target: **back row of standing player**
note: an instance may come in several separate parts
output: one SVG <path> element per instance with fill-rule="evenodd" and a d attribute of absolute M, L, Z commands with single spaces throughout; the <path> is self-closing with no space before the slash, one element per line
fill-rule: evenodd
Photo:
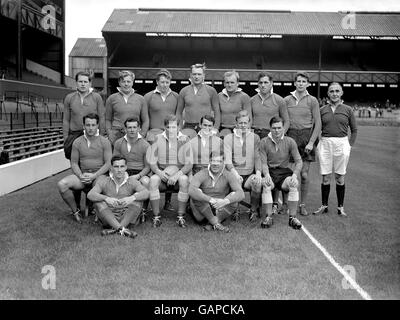
<path fill-rule="evenodd" d="M 107 135 L 112 145 L 117 140 L 125 135 L 124 122 L 131 117 L 138 117 L 142 122 L 141 135 L 152 143 L 157 135 L 164 131 L 164 120 L 167 114 L 175 114 L 183 125 L 182 133 L 192 138 L 197 134 L 201 117 L 207 114 L 213 114 L 215 119 L 215 126 L 221 137 L 231 132 L 236 125 L 235 116 L 242 110 L 247 110 L 250 116 L 251 126 L 261 139 L 267 136 L 270 130 L 269 125 L 270 119 L 276 115 L 283 119 L 285 133 L 296 141 L 303 163 L 301 174 L 301 183 L 299 209 L 301 214 L 307 215 L 305 205 L 307 198 L 309 181 L 308 176 L 310 163 L 315 161 L 315 143 L 321 130 L 321 121 L 319 104 L 316 98 L 308 93 L 307 88 L 310 84 L 308 74 L 304 72 L 298 72 L 295 77 L 294 82 L 296 89 L 284 98 L 273 92 L 273 80 L 270 74 L 261 71 L 258 77 L 258 87 L 254 96 L 250 97 L 239 86 L 239 74 L 235 70 L 224 73 L 224 89 L 219 93 L 212 87 L 204 83 L 205 75 L 205 66 L 201 64 L 196 64 L 191 66 L 190 80 L 191 84 L 183 88 L 179 94 L 170 89 L 171 77 L 169 70 L 161 69 L 156 76 L 157 88 L 142 96 L 134 91 L 133 86 L 135 75 L 129 71 L 120 71 L 118 92 L 111 95 L 107 98 L 105 106 L 100 95 L 93 91 L 89 74 L 81 72 L 76 75 L 77 91 L 68 95 L 64 102 L 64 114 L 63 125 L 64 147 L 66 158 L 70 159 L 73 141 L 83 133 L 82 117 L 90 113 L 95 113 L 99 115 L 100 120 L 99 124 L 100 134 Z"/>

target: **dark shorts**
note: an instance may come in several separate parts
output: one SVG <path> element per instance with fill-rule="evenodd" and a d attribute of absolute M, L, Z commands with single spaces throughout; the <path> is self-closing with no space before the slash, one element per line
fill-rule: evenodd
<path fill-rule="evenodd" d="M 269 129 L 263 128 L 264 129 L 257 128 L 253 128 L 255 134 L 257 134 L 260 138 L 260 140 L 268 136 L 268 135 L 270 131 Z"/>
<path fill-rule="evenodd" d="M 251 175 L 241 175 L 241 176 L 243 179 L 242 185 L 242 189 L 244 189 L 245 184 Z"/>
<path fill-rule="evenodd" d="M 189 123 L 185 122 L 183 128 L 184 129 L 192 129 L 196 131 L 197 134 L 201 129 L 202 128 L 200 128 L 198 123 Z"/>
<path fill-rule="evenodd" d="M 68 135 L 64 143 L 64 150 L 65 158 L 69 160 L 71 160 L 72 145 L 75 140 L 79 137 L 83 135 L 83 130 L 78 130 L 80 131 L 69 131 Z"/>
<path fill-rule="evenodd" d="M 131 169 L 127 169 L 127 172 L 129 176 L 131 176 L 139 174 L 142 170 Z"/>
<path fill-rule="evenodd" d="M 288 130 L 286 135 L 294 139 L 298 147 L 298 150 L 303 161 L 315 162 L 316 157 L 315 154 L 315 149 L 317 144 L 317 140 L 311 152 L 306 154 L 305 149 L 306 145 L 307 145 L 312 134 L 312 128 L 310 129 L 290 129 Z M 291 157 L 290 162 L 294 162 L 294 161 Z"/>
<path fill-rule="evenodd" d="M 179 192 L 179 183 L 178 181 L 172 186 L 167 185 L 167 183 L 162 181 L 161 182 L 159 186 L 159 190 L 160 192 L 175 193 Z"/>
<path fill-rule="evenodd" d="M 277 167 L 279 168 L 270 168 L 269 171 L 271 178 L 275 186 L 275 188 L 280 190 L 282 189 L 282 185 L 285 179 L 288 177 L 292 176 L 293 172 L 290 168 L 281 168 Z"/>

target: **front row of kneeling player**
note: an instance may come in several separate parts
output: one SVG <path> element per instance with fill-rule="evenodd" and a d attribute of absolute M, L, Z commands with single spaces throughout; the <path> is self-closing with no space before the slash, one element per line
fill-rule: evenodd
<path fill-rule="evenodd" d="M 71 167 L 74 174 L 64 178 L 57 184 L 61 195 L 71 209 L 73 216 L 78 222 L 82 221 L 77 194 L 84 190 L 89 191 L 87 197 L 94 205 L 97 216 L 106 227 L 102 232 L 102 236 L 119 232 L 122 236 L 135 237 L 136 233 L 129 229 L 141 217 L 143 201 L 149 199 L 153 212 L 153 226 L 157 227 L 161 224 L 159 204 L 161 191 L 178 191 L 178 213 L 177 222 L 179 226 L 186 227 L 185 215 L 188 201 L 195 220 L 200 223 L 205 220 L 205 229 L 229 232 L 229 228 L 221 223 L 235 213 L 239 203 L 245 198 L 243 189 L 251 192 L 251 207 L 249 218 L 254 219 L 259 210 L 261 214 L 261 226 L 267 228 L 272 225 L 273 199 L 271 191 L 275 188 L 281 190 L 289 211 L 289 226 L 295 229 L 300 229 L 302 225 L 296 217 L 298 197 L 298 186 L 297 175 L 301 172 L 302 162 L 295 141 L 284 135 L 283 120 L 277 116 L 270 120 L 271 133 L 260 141 L 259 137 L 248 129 L 249 118 L 245 111 L 236 116 L 237 126 L 233 133 L 222 140 L 216 137 L 209 123 L 213 124 L 214 119 L 210 116 L 204 116 L 199 126 L 204 127 L 192 141 L 180 133 L 178 121 L 173 114 L 165 119 L 165 130 L 151 146 L 146 146 L 137 130 L 128 127 L 133 123 L 140 129 L 140 121 L 136 119 L 128 119 L 125 123 L 127 135 L 116 142 L 113 157 L 109 141 L 98 133 L 98 115 L 87 115 L 84 119 L 84 134 L 73 142 L 71 161 Z M 143 168 L 136 168 L 132 177 L 128 175 L 129 164 L 139 160 L 131 158 L 133 150 L 136 158 L 142 158 Z M 294 172 L 289 167 L 290 157 L 295 161 Z M 243 165 L 237 165 L 243 155 L 251 162 L 242 161 Z M 149 166 L 153 173 L 149 179 L 145 175 Z M 195 172 L 192 176 L 193 163 L 197 163 Z M 143 150 L 141 154 L 137 154 L 138 149 Z M 207 161 L 201 161 L 206 154 Z"/>

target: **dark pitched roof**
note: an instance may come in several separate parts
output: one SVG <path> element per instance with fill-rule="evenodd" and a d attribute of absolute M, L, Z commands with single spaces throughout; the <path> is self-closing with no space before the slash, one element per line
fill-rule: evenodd
<path fill-rule="evenodd" d="M 102 38 L 78 38 L 76 42 L 69 55 L 73 57 L 103 57 L 107 56 L 107 50 L 105 40 Z"/>
<path fill-rule="evenodd" d="M 250 11 L 228 10 L 203 10 L 181 9 L 115 9 L 102 29 L 103 32 L 161 33 L 198 33 L 231 34 L 302 35 L 357 36 L 400 36 L 400 12 L 364 12 L 355 14 L 355 28 L 342 28 L 342 22 L 347 13 L 331 12 L 301 12 L 279 11 Z"/>

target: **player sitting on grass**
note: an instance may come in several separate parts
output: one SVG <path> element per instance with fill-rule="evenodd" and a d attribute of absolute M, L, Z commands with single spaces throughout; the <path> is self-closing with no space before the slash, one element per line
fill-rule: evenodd
<path fill-rule="evenodd" d="M 295 229 L 300 229 L 302 225 L 296 217 L 298 200 L 299 200 L 298 185 L 297 177 L 301 170 L 302 166 L 302 161 L 295 141 L 291 138 L 284 135 L 283 120 L 279 117 L 273 117 L 270 121 L 271 132 L 266 137 L 261 140 L 260 149 L 261 160 L 262 164 L 263 177 L 262 205 L 261 216 L 263 221 L 260 225 L 264 228 L 268 228 L 273 225 L 272 212 L 272 206 L 273 202 L 271 190 L 275 188 L 281 190 L 283 194 L 288 193 L 289 225 Z M 289 161 L 291 155 L 295 162 L 295 167 L 293 172 L 289 167 Z"/>
<path fill-rule="evenodd" d="M 230 172 L 225 169 L 224 156 L 222 151 L 214 152 L 210 155 L 210 165 L 196 174 L 192 179 L 189 188 L 189 194 L 191 198 L 190 203 L 194 217 L 199 222 L 203 221 L 205 217 L 211 225 L 206 228 L 207 230 L 213 228 L 214 230 L 228 232 L 230 231 L 228 227 L 222 225 L 222 222 L 231 215 L 235 211 L 237 204 L 245 198 L 244 193 L 236 177 Z"/>
<path fill-rule="evenodd" d="M 132 238 L 136 237 L 137 233 L 132 231 L 127 228 L 130 223 L 134 223 L 137 219 L 141 211 L 142 205 L 142 201 L 148 199 L 149 193 L 145 187 L 133 177 L 128 177 L 126 159 L 121 156 L 114 156 L 111 160 L 111 167 L 109 177 L 103 176 L 90 191 L 88 195 L 88 199 L 94 202 L 94 206 L 97 212 L 97 215 L 104 225 L 110 228 L 104 229 L 101 234 L 106 235 L 113 234 L 118 232 L 120 235 Z"/>

